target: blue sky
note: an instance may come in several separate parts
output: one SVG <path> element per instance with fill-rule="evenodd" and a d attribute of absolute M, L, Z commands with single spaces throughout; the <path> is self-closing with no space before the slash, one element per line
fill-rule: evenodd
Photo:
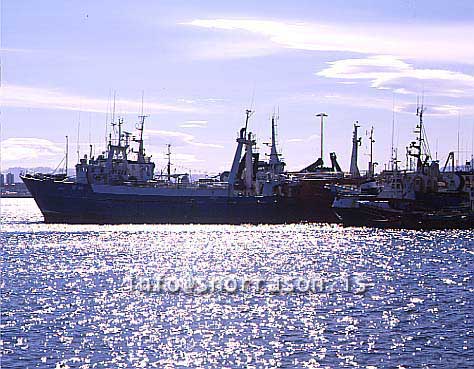
<path fill-rule="evenodd" d="M 289 169 L 298 169 L 314 161 L 319 153 L 319 125 L 315 115 L 323 110 L 329 115 L 325 132 L 325 152 L 335 151 L 343 168 L 348 170 L 353 122 L 359 120 L 363 141 L 359 165 L 363 170 L 366 166 L 367 140 L 364 133 L 375 126 L 375 154 L 381 168 L 390 158 L 392 108 L 395 103 L 396 132 L 395 137 L 403 163 L 405 147 L 413 138 L 417 95 L 425 94 L 427 129 L 433 154 L 443 161 L 450 150 L 457 150 L 458 126 L 460 131 L 461 158 L 471 158 L 474 128 L 474 4 L 470 1 L 358 1 L 356 6 L 344 1 L 243 1 L 235 2 L 201 1 L 29 1 L 3 0 L 1 12 L 2 86 L 2 169 L 14 166 L 55 166 L 63 156 L 65 135 L 70 136 L 70 166 L 75 162 L 78 126 L 80 151 L 85 154 L 91 141 L 97 153 L 103 149 L 106 114 L 113 90 L 117 93 L 116 114 L 124 117 L 129 131 L 133 129 L 139 112 L 142 90 L 145 97 L 145 112 L 149 114 L 146 146 L 161 169 L 165 164 L 166 143 L 172 143 L 176 168 L 213 172 L 229 169 L 234 150 L 236 134 L 243 121 L 245 109 L 251 106 L 255 111 L 250 128 L 257 134 L 262 154 L 270 134 L 269 117 L 278 106 L 280 112 L 279 144 Z"/>

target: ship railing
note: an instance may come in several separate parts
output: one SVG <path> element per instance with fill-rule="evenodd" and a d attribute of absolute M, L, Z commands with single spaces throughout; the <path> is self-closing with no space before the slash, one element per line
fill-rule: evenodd
<path fill-rule="evenodd" d="M 227 182 L 200 183 L 175 183 L 165 182 L 163 183 L 155 183 L 154 182 L 153 187 L 158 188 L 162 188 L 183 189 L 228 189 L 229 186 Z"/>
<path fill-rule="evenodd" d="M 63 173 L 58 173 L 54 174 L 50 173 L 44 173 L 38 172 L 26 171 L 21 173 L 21 176 L 27 178 L 31 178 L 39 180 L 51 180 L 57 182 L 65 182 L 69 181 L 74 180 L 75 177 L 68 177 Z"/>

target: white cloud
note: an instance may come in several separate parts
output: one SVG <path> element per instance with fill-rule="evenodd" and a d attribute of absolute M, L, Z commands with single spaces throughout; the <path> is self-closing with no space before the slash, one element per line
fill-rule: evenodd
<path fill-rule="evenodd" d="M 298 94 L 286 98 L 289 101 L 298 103 L 302 102 L 311 104 L 315 103 L 327 105 L 340 105 L 360 108 L 375 109 L 392 110 L 393 106 L 393 102 L 392 99 L 376 97 L 371 97 L 363 94 L 335 93 L 322 93 Z M 405 103 L 397 99 L 395 106 L 395 111 L 401 110 Z"/>
<path fill-rule="evenodd" d="M 425 115 L 440 116 L 470 116 L 474 115 L 474 105 L 465 105 L 441 104 L 439 105 L 427 105 L 426 108 Z M 409 104 L 400 105 L 398 111 L 413 114 L 416 110 L 417 106 L 413 103 Z"/>
<path fill-rule="evenodd" d="M 208 143 L 204 143 L 197 141 L 193 135 L 186 133 L 174 131 L 160 130 L 147 130 L 146 135 L 154 138 L 154 144 L 157 138 L 164 144 L 170 144 L 173 146 L 183 146 L 190 145 L 199 147 L 216 148 L 223 148 L 223 146 L 218 144 Z"/>
<path fill-rule="evenodd" d="M 7 84 L 2 86 L 1 99 L 2 106 L 12 107 L 33 108 L 41 108 L 84 111 L 105 113 L 110 103 L 105 98 L 95 98 L 71 94 L 57 89 L 11 85 Z M 147 101 L 145 105 L 146 111 L 151 113 L 164 111 L 171 112 L 193 112 L 197 110 L 196 108 L 180 104 L 167 104 L 158 102 L 153 101 Z M 116 103 L 117 111 L 128 113 L 136 113 L 140 111 L 141 105 L 141 100 L 118 99 Z"/>
<path fill-rule="evenodd" d="M 21 165 L 25 167 L 42 166 L 49 166 L 56 167 L 64 155 L 64 146 L 45 139 L 33 138 L 8 138 L 8 139 L 1 141 L 1 151 L 2 167 Z"/>
<path fill-rule="evenodd" d="M 439 24 L 408 23 L 402 24 L 375 23 L 357 24 L 341 24 L 277 21 L 261 19 L 224 19 L 197 19 L 184 23 L 184 25 L 225 31 L 230 34 L 240 31 L 242 37 L 258 35 L 266 39 L 267 43 L 265 47 L 268 52 L 284 48 L 317 51 L 341 51 L 368 54 L 389 54 L 404 58 L 414 58 L 428 60 L 438 60 L 469 63 L 474 63 L 474 24 L 467 23 Z M 235 47 L 237 51 L 235 56 L 245 55 L 245 49 L 251 57 L 254 48 L 251 41 L 248 46 L 242 39 Z M 202 51 L 212 56 L 213 51 L 217 53 L 216 48 L 211 44 L 207 51 Z M 232 41 L 225 49 L 232 56 Z M 248 37 L 250 41 L 255 38 Z"/>
<path fill-rule="evenodd" d="M 206 161 L 198 158 L 194 154 L 177 152 L 172 150 L 171 160 L 172 162 L 172 168 L 178 168 L 178 171 L 183 170 L 183 165 L 190 164 L 201 163 Z M 152 159 L 156 165 L 155 174 L 158 174 L 162 169 L 165 171 L 168 159 L 165 150 L 161 147 L 154 146 L 150 146 L 148 152 L 152 154 Z"/>
<path fill-rule="evenodd" d="M 221 60 L 245 58 L 259 57 L 274 54 L 282 49 L 276 45 L 274 45 L 266 40 L 244 40 L 226 39 L 224 40 L 200 41 L 192 44 L 190 51 L 191 56 L 196 59 L 205 59 Z"/>
<path fill-rule="evenodd" d="M 206 128 L 207 126 L 208 121 L 206 120 L 188 120 L 181 124 L 180 127 L 185 128 Z"/>
<path fill-rule="evenodd" d="M 386 55 L 356 59 L 347 59 L 329 62 L 329 67 L 317 73 L 318 76 L 341 79 L 355 80 L 359 79 L 370 80 L 371 86 L 378 89 L 385 89 L 404 94 L 419 94 L 423 92 L 428 95 L 456 97 L 472 96 L 474 92 L 474 76 L 449 70 L 439 69 L 420 69 L 395 57 Z"/>
<path fill-rule="evenodd" d="M 204 160 L 203 159 L 199 159 L 193 154 L 179 153 L 175 153 L 174 155 L 173 153 L 173 158 L 176 162 L 184 164 L 204 162 Z"/>
<path fill-rule="evenodd" d="M 9 138 L 0 142 L 1 154 L 1 167 L 4 168 L 20 166 L 27 167 L 47 166 L 53 168 L 57 166 L 65 156 L 65 143 L 56 143 L 46 139 L 34 138 Z M 189 145 L 206 148 L 221 148 L 221 145 L 201 143 L 195 140 L 194 136 L 183 133 L 170 131 L 154 131 L 148 130 L 147 132 L 154 138 L 152 143 L 146 146 L 148 153 L 152 153 L 154 158 L 159 160 L 164 159 L 165 145 L 170 142 L 173 146 L 182 147 Z M 204 162 L 204 160 L 197 158 L 195 154 L 187 153 L 173 152 L 172 159 L 175 164 L 183 164 Z M 76 155 L 70 151 L 70 155 L 69 164 L 71 168 L 75 163 Z"/>
<path fill-rule="evenodd" d="M 187 98 L 178 98 L 177 100 L 178 102 L 182 102 L 188 104 L 195 104 L 212 103 L 210 104 L 216 103 L 220 103 L 228 101 L 227 99 L 219 98 L 215 98 L 209 97 L 211 98 L 195 98 L 191 99 Z"/>
<path fill-rule="evenodd" d="M 297 143 L 310 142 L 320 138 L 320 135 L 318 134 L 314 134 L 304 138 L 296 138 L 286 139 L 285 142 L 288 143 L 292 144 L 293 143 Z"/>
<path fill-rule="evenodd" d="M 397 98 L 394 106 L 392 98 L 374 97 L 362 94 L 355 95 L 347 93 L 339 93 L 323 94 L 313 93 L 311 94 L 299 94 L 286 98 L 286 101 L 313 103 L 328 105 L 338 105 L 346 107 L 348 106 L 357 108 L 374 109 L 381 109 L 391 111 L 394 107 L 396 112 L 412 114 L 416 113 L 416 104 L 411 96 L 408 102 L 404 96 L 402 96 L 403 99 Z M 427 109 L 424 115 L 455 116 L 459 114 L 469 116 L 474 114 L 474 104 L 457 105 L 451 104 L 435 104 L 429 103 L 425 105 Z M 296 139 L 292 142 L 302 142 L 303 139 Z"/>

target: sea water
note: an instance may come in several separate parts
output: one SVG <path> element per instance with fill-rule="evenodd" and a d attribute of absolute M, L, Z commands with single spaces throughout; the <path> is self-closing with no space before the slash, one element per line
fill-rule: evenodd
<path fill-rule="evenodd" d="M 33 199 L 1 199 L 1 367 L 8 368 L 275 368 L 333 368 L 344 367 L 367 368 L 465 368 L 474 366 L 474 232 L 467 230 L 421 232 L 402 230 L 384 230 L 315 224 L 243 226 L 219 225 L 86 225 L 44 224 Z M 204 288 L 195 289 L 197 282 Z"/>

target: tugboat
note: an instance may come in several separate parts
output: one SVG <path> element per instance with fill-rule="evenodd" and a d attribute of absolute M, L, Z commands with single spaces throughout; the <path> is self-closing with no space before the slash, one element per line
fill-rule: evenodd
<path fill-rule="evenodd" d="M 474 226 L 474 215 L 473 191 L 472 187 L 462 187 L 465 182 L 459 174 L 440 173 L 438 161 L 431 161 L 431 157 L 426 140 L 426 134 L 423 123 L 424 106 L 416 110 L 419 120 L 416 132 L 418 136 L 416 141 L 412 143 L 407 151 L 416 161 L 416 171 L 401 171 L 396 167 L 390 171 L 383 172 L 378 179 L 381 184 L 381 193 L 371 194 L 364 193 L 340 194 L 333 203 L 333 209 L 345 226 L 366 226 L 419 229 L 448 228 L 470 228 Z"/>
<path fill-rule="evenodd" d="M 214 224 L 325 222 L 336 220 L 329 204 L 317 196 L 303 196 L 294 188 L 299 188 L 300 182 L 284 172 L 285 163 L 281 160 L 276 149 L 275 116 L 272 120 L 272 139 L 269 161 L 262 161 L 255 149 L 256 141 L 254 136 L 248 129 L 249 119 L 253 111 L 247 110 L 245 122 L 237 139 L 237 146 L 230 171 L 221 174 L 218 179 L 192 181 L 190 174 L 172 174 L 170 160 L 165 174 L 155 175 L 155 165 L 145 151 L 143 139 L 145 116 L 140 116 L 137 138 L 126 132 L 122 132 L 123 119 L 118 120 L 118 137 L 109 136 L 107 150 L 97 157 L 85 155 L 75 167 L 76 176 L 38 174 L 23 174 L 21 178 L 34 198 L 47 223 L 195 223 Z M 138 145 L 138 149 L 132 149 L 132 144 Z"/>

